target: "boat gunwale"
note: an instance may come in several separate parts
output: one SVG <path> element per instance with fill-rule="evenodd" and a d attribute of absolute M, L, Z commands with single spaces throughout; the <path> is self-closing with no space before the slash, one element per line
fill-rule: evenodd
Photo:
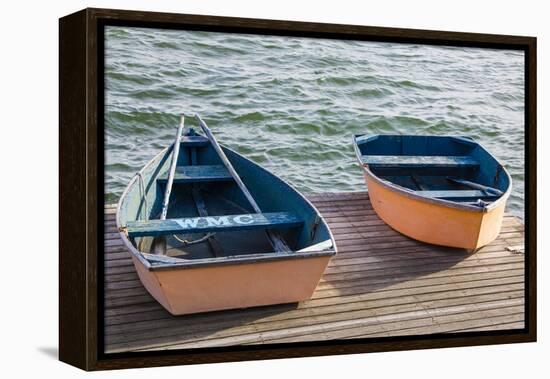
<path fill-rule="evenodd" d="M 123 228 L 120 221 L 120 212 L 123 200 L 138 178 L 138 174 L 142 174 L 150 166 L 160 157 L 167 153 L 174 146 L 172 144 L 162 150 L 150 160 L 135 174 L 126 187 L 117 203 L 115 220 L 117 229 L 122 240 L 128 251 L 134 256 L 150 271 L 157 271 L 175 269 L 197 268 L 229 265 L 261 263 L 266 262 L 272 262 L 282 260 L 316 258 L 324 256 L 333 256 L 337 254 L 337 248 L 335 239 L 333 234 L 325 219 L 315 206 L 300 192 L 291 184 L 278 176 L 273 174 L 263 167 L 244 156 L 229 148 L 222 145 L 223 149 L 235 154 L 251 163 L 261 170 L 268 173 L 287 186 L 313 209 L 320 222 L 324 224 L 328 232 L 332 247 L 328 249 L 307 252 L 291 251 L 287 253 L 275 252 L 276 251 L 260 254 L 245 254 L 222 257 L 207 258 L 187 260 L 173 257 L 168 257 L 182 261 L 173 263 L 157 264 L 153 265 L 143 255 L 130 241 Z"/>
<path fill-rule="evenodd" d="M 150 266 L 149 271 L 162 271 L 169 270 L 201 268 L 207 267 L 226 266 L 249 264 L 263 263 L 292 260 L 297 259 L 311 259 L 328 256 L 334 256 L 336 253 L 335 249 L 307 252 L 297 252 L 293 251 L 287 252 L 280 252 L 258 253 L 235 255 L 229 256 L 186 260 L 174 257 L 161 256 L 164 258 L 174 259 L 174 262 L 160 262 L 152 265 L 148 260 Z"/>
<path fill-rule="evenodd" d="M 382 179 L 372 172 L 368 164 L 364 164 L 361 159 L 362 155 L 358 147 L 357 138 L 366 134 L 355 134 L 353 137 L 353 144 L 357 159 L 359 164 L 372 180 L 376 181 L 380 185 L 392 191 L 409 198 L 431 204 L 477 213 L 487 213 L 498 207 L 508 199 L 511 193 L 512 187 L 512 178 L 502 163 L 493 155 L 480 143 L 467 137 L 459 136 L 437 136 L 413 135 L 420 137 L 449 137 L 461 140 L 467 138 L 482 149 L 491 156 L 502 169 L 508 179 L 508 187 L 504 193 L 496 200 L 483 207 L 474 206 L 474 205 L 463 204 L 449 200 L 443 199 L 426 197 L 415 193 L 414 191 L 398 185 L 389 181 Z M 396 136 L 391 134 L 379 134 L 371 136 Z"/>

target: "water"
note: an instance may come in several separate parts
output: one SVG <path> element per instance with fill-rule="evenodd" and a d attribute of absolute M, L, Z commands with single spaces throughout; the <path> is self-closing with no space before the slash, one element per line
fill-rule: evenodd
<path fill-rule="evenodd" d="M 305 192 L 336 191 L 355 191 L 364 189 L 364 182 L 353 151 L 351 136 L 356 133 L 386 133 L 472 136 L 499 158 L 512 175 L 514 184 L 507 210 L 523 217 L 524 200 L 524 52 L 514 51 L 283 37 L 111 27 L 106 30 L 105 190 L 108 203 L 116 201 L 133 175 L 150 159 L 173 141 L 180 114 L 192 115 L 198 111 L 222 143 L 265 167 Z M 186 124 L 197 124 L 190 117 Z"/>

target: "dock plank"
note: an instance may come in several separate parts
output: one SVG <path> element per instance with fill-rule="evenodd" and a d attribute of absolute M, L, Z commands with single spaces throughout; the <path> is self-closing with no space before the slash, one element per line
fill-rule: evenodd
<path fill-rule="evenodd" d="M 311 299 L 304 302 L 172 317 L 143 288 L 115 225 L 116 205 L 105 205 L 105 285 L 104 322 L 106 352 L 119 352 L 291 342 L 457 332 L 468 331 L 518 329 L 524 327 L 524 229 L 521 221 L 510 215 L 505 216 L 500 236 L 497 240 L 473 254 L 460 250 L 424 244 L 408 238 L 394 231 L 378 218 L 372 208 L 366 192 L 309 194 L 308 198 L 319 210 L 333 231 L 339 252 L 332 260 Z"/>

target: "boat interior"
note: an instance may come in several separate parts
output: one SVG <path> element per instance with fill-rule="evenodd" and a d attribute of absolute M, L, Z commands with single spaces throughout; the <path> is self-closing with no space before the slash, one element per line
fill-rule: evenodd
<path fill-rule="evenodd" d="M 166 255 L 189 260 L 229 257 L 240 255 L 272 253 L 279 251 L 274 241 L 282 241 L 288 251 L 310 251 L 312 246 L 326 246 L 326 240 L 331 240 L 330 231 L 319 218 L 315 209 L 294 190 L 281 180 L 247 159 L 228 149 L 223 148 L 225 154 L 263 213 L 256 213 L 207 137 L 196 134 L 192 129 L 182 137 L 166 220 L 159 219 L 162 208 L 162 201 L 168 178 L 172 147 L 158 156 L 145 167 L 129 187 L 120 204 L 120 223 L 125 229 L 128 237 L 139 252 L 152 253 L 153 240 L 161 235 L 166 241 Z"/>
<path fill-rule="evenodd" d="M 367 165 L 371 172 L 380 179 L 407 190 L 422 197 L 445 200 L 480 207 L 485 207 L 500 198 L 507 190 L 510 184 L 509 178 L 503 167 L 489 153 L 473 140 L 467 137 L 402 136 L 398 135 L 381 135 L 371 136 L 361 135 L 355 137 L 356 152 L 363 165 Z"/>

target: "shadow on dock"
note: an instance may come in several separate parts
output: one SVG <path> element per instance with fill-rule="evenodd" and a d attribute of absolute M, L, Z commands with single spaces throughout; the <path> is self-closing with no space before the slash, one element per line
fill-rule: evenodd
<path fill-rule="evenodd" d="M 380 291 L 386 288 L 392 288 L 402 282 L 408 282 L 438 272 L 447 270 L 468 258 L 470 254 L 467 250 L 439 247 L 432 247 L 426 244 L 421 251 L 411 251 L 411 249 L 392 249 L 375 252 L 364 249 L 361 258 L 348 258 L 344 251 L 331 262 L 319 286 L 317 291 L 332 289 L 332 295 L 352 295 Z M 411 243 L 418 243 L 410 238 Z"/>

